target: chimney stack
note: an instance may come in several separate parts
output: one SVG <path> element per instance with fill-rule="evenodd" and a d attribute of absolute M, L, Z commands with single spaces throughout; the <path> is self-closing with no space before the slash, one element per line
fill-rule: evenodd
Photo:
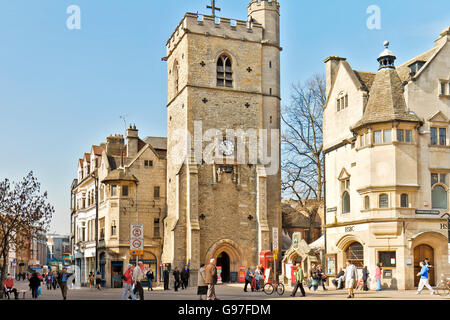
<path fill-rule="evenodd" d="M 138 130 L 137 130 L 135 125 L 131 126 L 131 123 L 130 125 L 126 132 L 127 144 L 127 157 L 134 157 L 138 152 L 138 141 L 139 139 L 138 134 Z"/>

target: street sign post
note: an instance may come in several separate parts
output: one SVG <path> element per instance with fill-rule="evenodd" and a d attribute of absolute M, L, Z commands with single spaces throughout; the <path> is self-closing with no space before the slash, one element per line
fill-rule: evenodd
<path fill-rule="evenodd" d="M 273 227 L 272 230 L 272 249 L 275 254 L 274 255 L 274 277 L 276 281 L 276 283 L 278 283 L 277 266 L 277 256 L 279 248 L 278 239 L 278 229 L 277 227 Z"/>
<path fill-rule="evenodd" d="M 135 256 L 136 256 L 136 263 L 139 255 L 143 255 L 144 247 L 144 228 L 143 224 L 132 223 L 131 225 L 130 223 L 130 255 Z"/>

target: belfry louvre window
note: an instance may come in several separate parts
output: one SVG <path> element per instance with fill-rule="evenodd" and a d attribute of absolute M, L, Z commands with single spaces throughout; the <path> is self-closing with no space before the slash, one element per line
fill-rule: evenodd
<path fill-rule="evenodd" d="M 218 60 L 217 63 L 217 86 L 222 87 L 227 87 L 232 88 L 233 86 L 233 79 L 232 66 L 231 59 L 226 55 L 221 55 Z"/>
<path fill-rule="evenodd" d="M 363 246 L 359 243 L 358 242 L 354 242 L 347 248 L 346 253 L 346 259 L 348 260 L 358 268 L 363 268 L 364 266 L 364 250 Z"/>

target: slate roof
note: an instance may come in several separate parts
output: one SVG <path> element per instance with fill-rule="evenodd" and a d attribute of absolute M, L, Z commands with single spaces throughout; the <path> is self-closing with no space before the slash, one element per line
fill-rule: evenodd
<path fill-rule="evenodd" d="M 128 174 L 126 173 L 124 169 L 118 169 L 111 171 L 103 181 L 102 179 L 102 183 L 117 181 L 138 181 L 138 180 L 134 175 Z"/>
<path fill-rule="evenodd" d="M 370 72 L 361 71 L 353 70 L 356 76 L 365 90 L 369 92 L 371 88 L 375 77 L 376 73 Z"/>
<path fill-rule="evenodd" d="M 148 143 L 149 144 L 156 150 L 167 150 L 167 138 L 165 137 L 149 137 L 151 136 L 144 138 L 144 142 Z"/>
<path fill-rule="evenodd" d="M 419 122 L 420 120 L 416 115 L 407 111 L 407 108 L 403 93 L 403 89 L 402 82 L 396 70 L 389 68 L 386 68 L 379 70 L 374 79 L 369 94 L 369 99 L 365 111 L 361 120 L 356 123 L 353 129 L 356 129 L 364 125 L 398 120 L 402 121 Z"/>

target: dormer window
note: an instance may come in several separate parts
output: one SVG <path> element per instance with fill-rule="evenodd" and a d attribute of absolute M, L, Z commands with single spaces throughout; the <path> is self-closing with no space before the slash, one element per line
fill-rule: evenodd
<path fill-rule="evenodd" d="M 424 61 L 417 61 L 412 64 L 408 66 L 410 68 L 411 72 L 410 72 L 412 76 L 413 76 L 418 73 L 420 69 L 424 66 L 426 62 Z"/>

